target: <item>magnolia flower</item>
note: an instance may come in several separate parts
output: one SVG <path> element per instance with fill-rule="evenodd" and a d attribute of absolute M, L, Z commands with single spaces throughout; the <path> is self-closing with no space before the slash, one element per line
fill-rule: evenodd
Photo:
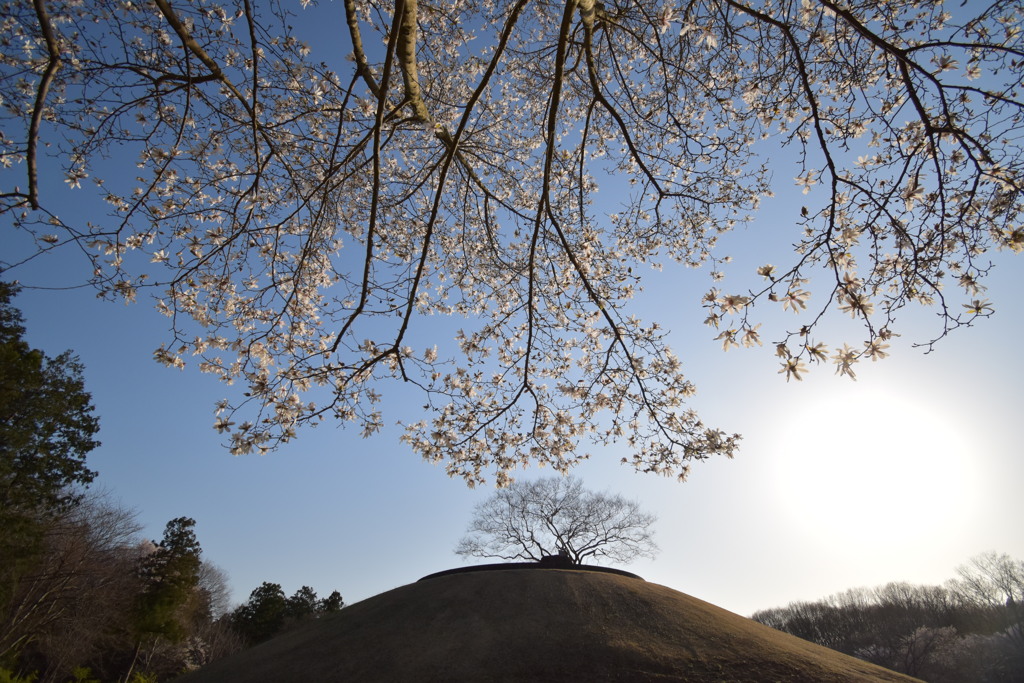
<path fill-rule="evenodd" d="M 840 310 L 849 314 L 852 318 L 856 318 L 858 315 L 869 316 L 874 312 L 874 303 L 859 294 L 853 293 L 847 295 L 844 301 L 840 303 L 839 308 Z"/>
<path fill-rule="evenodd" d="M 989 315 L 994 312 L 994 308 L 987 299 L 975 299 L 969 304 L 962 304 L 968 314 L 975 315 Z"/>
<path fill-rule="evenodd" d="M 817 362 L 821 362 L 825 360 L 827 356 L 827 348 L 825 344 L 818 342 L 820 343 L 812 344 L 808 343 L 805 347 L 808 352 L 809 352 L 811 360 Z"/>
<path fill-rule="evenodd" d="M 743 346 L 749 348 L 758 345 L 758 346 L 762 344 L 758 330 L 761 326 L 761 324 L 756 325 L 756 326 L 746 329 L 743 335 L 742 340 Z"/>
<path fill-rule="evenodd" d="M 779 372 L 779 374 L 785 373 L 787 382 L 792 378 L 800 381 L 802 380 L 801 373 L 805 373 L 807 369 L 806 365 L 797 357 L 787 359 L 782 365 L 782 368 Z"/>
<path fill-rule="evenodd" d="M 889 348 L 889 344 L 884 343 L 880 338 L 877 338 L 865 343 L 866 349 L 864 353 L 874 361 L 887 357 L 889 354 L 883 350 Z"/>
<path fill-rule="evenodd" d="M 920 183 L 918 177 L 915 176 L 909 180 L 901 195 L 905 202 L 905 206 L 907 210 L 911 210 L 916 202 L 920 201 L 924 196 L 924 188 Z"/>
<path fill-rule="evenodd" d="M 783 306 L 783 310 L 792 309 L 795 313 L 806 309 L 806 303 L 810 296 L 810 292 L 797 288 L 791 288 L 781 300 Z"/>
<path fill-rule="evenodd" d="M 974 294 L 978 294 L 986 288 L 978 283 L 974 277 L 968 274 L 964 274 L 960 276 L 959 281 L 960 286 Z"/>
<path fill-rule="evenodd" d="M 164 365 L 181 369 L 185 367 L 184 361 L 177 355 L 162 346 L 155 351 L 154 352 L 154 359 L 158 362 Z"/>
<path fill-rule="evenodd" d="M 833 361 L 837 366 L 836 373 L 841 376 L 846 375 L 855 380 L 856 376 L 851 366 L 858 361 L 859 354 L 845 343 L 843 349 L 837 350 L 833 356 Z"/>
<path fill-rule="evenodd" d="M 795 177 L 796 184 L 803 187 L 802 194 L 808 194 L 811 187 L 817 184 L 816 173 L 813 169 L 808 169 L 805 173 L 800 176 Z"/>
<path fill-rule="evenodd" d="M 658 22 L 658 32 L 664 34 L 670 26 L 675 14 L 674 10 L 670 5 L 665 5 L 659 10 L 657 18 Z"/>
<path fill-rule="evenodd" d="M 64 182 L 68 184 L 70 188 L 77 189 L 81 187 L 81 181 L 89 176 L 81 170 L 74 170 L 66 174 L 66 177 Z"/>
<path fill-rule="evenodd" d="M 565 37 L 544 11 L 523 12 L 503 49 L 495 3 L 444 2 L 447 11 L 405 2 L 405 36 L 391 56 L 391 79 L 402 78 L 404 97 L 392 98 L 380 44 L 391 42 L 394 6 L 344 2 L 351 55 L 330 66 L 311 61 L 281 2 L 247 18 L 264 41 L 256 49 L 230 24 L 247 13 L 200 3 L 156 11 L 147 3 L 68 2 L 89 53 L 61 48 L 62 72 L 47 102 L 34 103 L 44 40 L 30 3 L 2 0 L 24 48 L 6 51 L 0 99 L 13 123 L 0 136 L 0 166 L 26 162 L 26 133 L 39 126 L 40 188 L 37 198 L 5 186 L 1 211 L 18 211 L 36 253 L 73 240 L 89 245 L 95 283 L 128 299 L 153 271 L 162 271 L 158 310 L 169 317 L 175 345 L 154 354 L 165 364 L 181 368 L 185 356 L 247 395 L 237 406 L 219 405 L 215 430 L 230 435 L 235 452 L 264 452 L 293 437 L 298 426 L 332 415 L 370 434 L 381 428 L 374 389 L 398 377 L 423 391 L 426 417 L 405 435 L 413 450 L 472 484 L 530 461 L 563 471 L 581 457 L 584 438 L 628 441 L 631 463 L 647 471 L 685 474 L 688 458 L 730 453 L 735 440 L 706 431 L 683 398 L 692 393 L 660 332 L 629 314 L 626 300 L 638 286 L 639 267 L 670 259 L 712 271 L 704 312 L 723 348 L 760 345 L 757 299 L 775 300 L 801 317 L 774 348 L 787 380 L 800 380 L 811 362 L 834 362 L 838 374 L 854 377 L 853 363 L 887 356 L 889 330 L 875 331 L 868 318 L 877 304 L 889 324 L 903 302 L 927 302 L 961 278 L 959 291 L 981 298 L 987 251 L 1024 248 L 1018 199 L 1020 156 L 1016 99 L 1021 21 L 1010 13 L 951 7 L 950 49 L 902 50 L 908 36 L 939 38 L 940 13 L 911 2 L 871 2 L 856 12 L 831 11 L 815 0 L 726 13 L 715 3 L 622 3 L 594 18 L 601 48 L 585 55 L 588 78 L 550 72 Z M 812 207 L 793 206 L 798 244 L 781 234 L 742 248 L 766 265 L 755 267 L 764 289 L 722 284 L 728 259 L 716 246 L 793 172 L 803 193 L 825 184 Z M 137 89 L 139 75 L 181 72 L 169 16 L 176 14 L 222 78 L 201 98 L 178 88 Z M 88 225 L 86 214 L 60 218 L 43 206 L 54 186 L 90 189 L 117 214 L 107 225 Z M 842 310 L 869 328 L 854 346 L 816 344 L 814 329 Z M 943 331 L 993 311 L 989 301 L 979 298 L 952 312 L 943 306 Z M 801 36 L 804 70 L 790 60 L 771 59 L 772 35 Z M 431 336 L 430 314 L 467 320 L 467 330 L 453 341 L 449 321 Z M 784 158 L 756 157 L 761 136 L 790 146 Z M 990 98 L 959 89 L 981 75 Z M 117 108 L 107 93 L 130 92 L 141 99 Z M 85 173 L 117 176 L 115 194 Z M 903 66 L 918 75 L 941 71 L 941 81 L 904 78 Z M 322 393 L 328 408 L 299 399 Z M 722 332 L 726 315 L 743 318 Z"/>
<path fill-rule="evenodd" d="M 732 313 L 738 313 L 745 306 L 749 303 L 750 299 L 749 297 L 734 294 L 725 296 L 718 299 L 716 301 L 721 307 L 722 311 L 727 314 Z"/>
<path fill-rule="evenodd" d="M 729 329 L 720 333 L 715 339 L 722 341 L 723 350 L 728 350 L 739 345 L 736 339 L 736 335 L 737 331 L 734 329 Z"/>

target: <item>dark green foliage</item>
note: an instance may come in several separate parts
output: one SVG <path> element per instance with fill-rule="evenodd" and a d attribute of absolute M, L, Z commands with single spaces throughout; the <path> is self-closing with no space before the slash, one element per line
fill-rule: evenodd
<path fill-rule="evenodd" d="M 319 607 L 319 602 L 315 590 L 308 586 L 303 586 L 287 599 L 287 614 L 289 618 L 299 620 L 316 614 Z"/>
<path fill-rule="evenodd" d="M 340 611 L 344 604 L 341 594 L 337 591 L 333 591 L 328 597 L 323 599 L 320 604 L 320 611 L 325 614 L 328 614 Z"/>
<path fill-rule="evenodd" d="M 0 667 L 0 683 L 34 683 L 37 679 L 37 675 L 33 673 L 25 676 L 21 676 L 7 669 Z"/>
<path fill-rule="evenodd" d="M 335 591 L 323 600 L 318 599 L 315 590 L 308 586 L 303 586 L 287 599 L 280 584 L 265 582 L 250 593 L 249 599 L 232 613 L 231 622 L 237 632 L 251 645 L 267 640 L 286 629 L 289 625 L 338 611 L 343 607 L 341 594 Z"/>
<path fill-rule="evenodd" d="M 98 679 L 94 678 L 90 669 L 86 667 L 75 667 L 72 672 L 72 679 L 73 683 L 102 683 Z"/>
<path fill-rule="evenodd" d="M 232 616 L 232 622 L 237 630 L 247 642 L 254 644 L 270 638 L 283 628 L 287 614 L 288 602 L 280 584 L 265 582 L 251 592 L 248 601 L 237 608 Z"/>
<path fill-rule="evenodd" d="M 193 619 L 195 609 L 199 606 L 194 599 L 198 593 L 201 548 L 194 532 L 195 520 L 185 517 L 180 517 L 168 522 L 162 539 L 155 550 L 141 560 L 140 570 L 145 586 L 138 602 L 138 615 L 137 628 L 141 635 L 162 636 L 173 642 L 179 642 L 187 635 L 189 622 Z"/>
<path fill-rule="evenodd" d="M 90 396 L 84 389 L 81 363 L 68 351 L 52 359 L 23 341 L 24 330 L 21 313 L 10 304 L 18 289 L 10 284 L 0 283 L 0 512 L 41 508 L 59 510 L 77 500 L 74 486 L 89 484 L 96 474 L 85 466 L 85 456 L 100 444 L 93 439 L 99 428 Z"/>

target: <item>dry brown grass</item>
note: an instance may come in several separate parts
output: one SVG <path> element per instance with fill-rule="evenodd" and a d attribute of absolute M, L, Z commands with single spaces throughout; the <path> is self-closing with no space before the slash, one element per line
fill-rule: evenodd
<path fill-rule="evenodd" d="M 365 681 L 730 681 L 826 682 L 833 681 L 911 681 L 915 680 L 785 634 L 671 589 L 635 578 L 583 571 L 516 569 L 440 576 L 385 592 L 181 679 L 182 683 L 217 683 Z"/>

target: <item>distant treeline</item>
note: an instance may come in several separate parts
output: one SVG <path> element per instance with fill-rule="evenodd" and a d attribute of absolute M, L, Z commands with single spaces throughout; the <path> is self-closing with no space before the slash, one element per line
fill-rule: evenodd
<path fill-rule="evenodd" d="M 895 583 L 871 589 L 854 589 L 813 602 L 799 602 L 754 613 L 753 620 L 852 656 L 934 683 L 1019 683 L 1024 680 L 1024 562 L 989 552 L 976 557 L 958 569 L 958 576 L 941 587 Z"/>

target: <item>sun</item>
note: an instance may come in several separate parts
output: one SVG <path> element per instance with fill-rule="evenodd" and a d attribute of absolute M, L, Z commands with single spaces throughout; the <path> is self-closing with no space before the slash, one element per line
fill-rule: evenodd
<path fill-rule="evenodd" d="M 942 536 L 965 524 L 965 512 L 974 509 L 978 498 L 978 479 L 972 441 L 965 426 L 943 409 L 939 398 L 920 395 L 901 387 L 855 385 L 806 397 L 780 428 L 773 449 L 776 462 L 774 488 L 793 524 L 825 543 L 846 543 L 851 539 L 869 537 L 876 546 L 906 543 L 908 539 L 941 541 Z"/>

